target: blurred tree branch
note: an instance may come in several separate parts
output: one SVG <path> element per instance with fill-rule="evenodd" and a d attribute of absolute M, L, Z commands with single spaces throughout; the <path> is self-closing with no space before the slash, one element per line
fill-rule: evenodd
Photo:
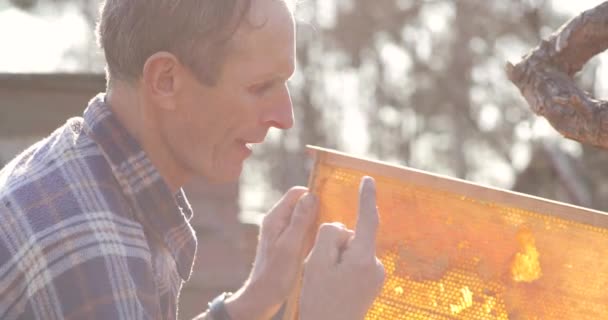
<path fill-rule="evenodd" d="M 26 10 L 30 9 L 36 5 L 38 1 L 36 0 L 11 0 L 10 2 L 15 6 L 24 10 Z"/>
<path fill-rule="evenodd" d="M 33 8 L 40 2 L 37 0 L 10 0 L 9 2 L 13 4 L 15 6 L 20 8 L 24 10 L 28 10 Z M 81 0 L 47 0 L 47 1 L 52 3 L 53 4 L 58 4 L 68 2 L 78 2 L 83 6 L 89 6 L 93 4 L 95 5 L 99 4 L 100 1 Z"/>
<path fill-rule="evenodd" d="M 541 143 L 542 150 L 548 158 L 549 162 L 555 171 L 559 180 L 567 193 L 571 203 L 582 206 L 591 206 L 592 204 L 591 193 L 583 177 L 577 169 L 573 160 L 555 145 L 545 141 Z"/>
<path fill-rule="evenodd" d="M 524 57 L 522 61 L 515 65 L 508 63 L 506 68 L 509 79 L 518 87 L 532 109 L 537 114 L 546 118 L 556 130 L 566 137 L 587 144 L 608 149 L 608 102 L 595 99 L 576 86 L 572 78 L 584 65 L 591 58 L 608 48 L 608 1 L 583 13 L 568 22 L 549 38 Z"/>

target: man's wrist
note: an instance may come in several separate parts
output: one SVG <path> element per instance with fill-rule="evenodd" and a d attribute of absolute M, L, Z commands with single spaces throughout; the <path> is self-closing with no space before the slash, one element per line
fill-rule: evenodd
<path fill-rule="evenodd" d="M 224 304 L 226 309 L 232 320 L 263 320 L 270 319 L 279 309 L 281 304 L 273 304 L 266 301 L 268 294 L 261 292 L 256 292 L 255 287 L 249 284 L 245 286 L 229 297 L 227 297 Z"/>
<path fill-rule="evenodd" d="M 230 293 L 223 293 L 217 297 L 211 302 L 209 304 L 208 313 L 212 320 L 232 320 L 232 318 L 226 309 L 225 302 L 232 294 Z"/>

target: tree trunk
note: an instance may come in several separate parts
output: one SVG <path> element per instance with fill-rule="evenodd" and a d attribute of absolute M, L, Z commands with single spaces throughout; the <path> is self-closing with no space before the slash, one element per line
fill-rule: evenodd
<path fill-rule="evenodd" d="M 591 58 L 608 48 L 608 1 L 596 7 L 582 13 L 568 22 L 555 33 L 524 57 L 522 61 L 515 65 L 508 63 L 506 69 L 509 79 L 518 87 L 532 109 L 537 114 L 546 118 L 556 130 L 566 137 L 587 144 L 608 149 L 608 101 L 597 100 L 576 86 L 572 78 L 584 65 Z"/>

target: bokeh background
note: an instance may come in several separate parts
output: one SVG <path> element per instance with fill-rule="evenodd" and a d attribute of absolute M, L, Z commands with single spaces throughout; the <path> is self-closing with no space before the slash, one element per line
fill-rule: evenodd
<path fill-rule="evenodd" d="M 199 180 L 190 187 L 197 216 L 199 235 L 209 247 L 198 250 L 203 258 L 223 254 L 212 245 L 230 245 L 239 261 L 226 260 L 200 279 L 199 284 L 212 287 L 209 292 L 236 286 L 246 274 L 255 242 L 256 223 L 267 209 L 291 186 L 306 184 L 310 163 L 303 148 L 308 143 L 472 181 L 602 210 L 608 210 L 608 153 L 561 138 L 544 120 L 532 114 L 516 89 L 508 80 L 503 69 L 507 61 L 515 61 L 573 16 L 602 2 L 592 0 L 300 0 L 297 11 L 298 27 L 298 70 L 289 84 L 295 106 L 296 126 L 288 132 L 271 131 L 267 143 L 257 148 L 238 183 L 215 188 Z M 82 112 L 88 96 L 103 89 L 104 54 L 96 47 L 93 31 L 99 4 L 98 0 L 0 0 L 0 165 L 63 122 L 48 119 Z M 581 87 L 600 98 L 608 96 L 608 58 L 601 55 L 592 60 L 576 78 Z M 222 283 L 220 274 L 224 265 L 243 266 L 233 278 L 228 274 Z M 44 125 L 32 120 L 42 112 L 47 114 Z M 189 290 L 200 292 L 191 301 L 200 301 L 203 290 L 193 285 Z M 37 96 L 38 103 L 24 104 L 25 97 Z M 184 306 L 184 316 L 195 312 Z M 68 94 L 76 95 L 74 99 L 61 100 Z M 235 233 L 242 236 L 235 243 Z"/>

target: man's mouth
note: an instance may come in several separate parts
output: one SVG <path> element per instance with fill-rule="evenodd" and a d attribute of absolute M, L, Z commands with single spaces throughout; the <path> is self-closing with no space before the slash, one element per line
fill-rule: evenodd
<path fill-rule="evenodd" d="M 249 147 L 263 143 L 264 139 L 258 140 L 252 140 L 238 139 L 237 142 L 238 142 L 245 145 Z"/>
<path fill-rule="evenodd" d="M 255 145 L 256 145 L 262 142 L 253 141 L 249 141 L 241 139 L 238 139 L 237 142 L 238 144 L 251 151 L 253 150 L 254 146 Z"/>

